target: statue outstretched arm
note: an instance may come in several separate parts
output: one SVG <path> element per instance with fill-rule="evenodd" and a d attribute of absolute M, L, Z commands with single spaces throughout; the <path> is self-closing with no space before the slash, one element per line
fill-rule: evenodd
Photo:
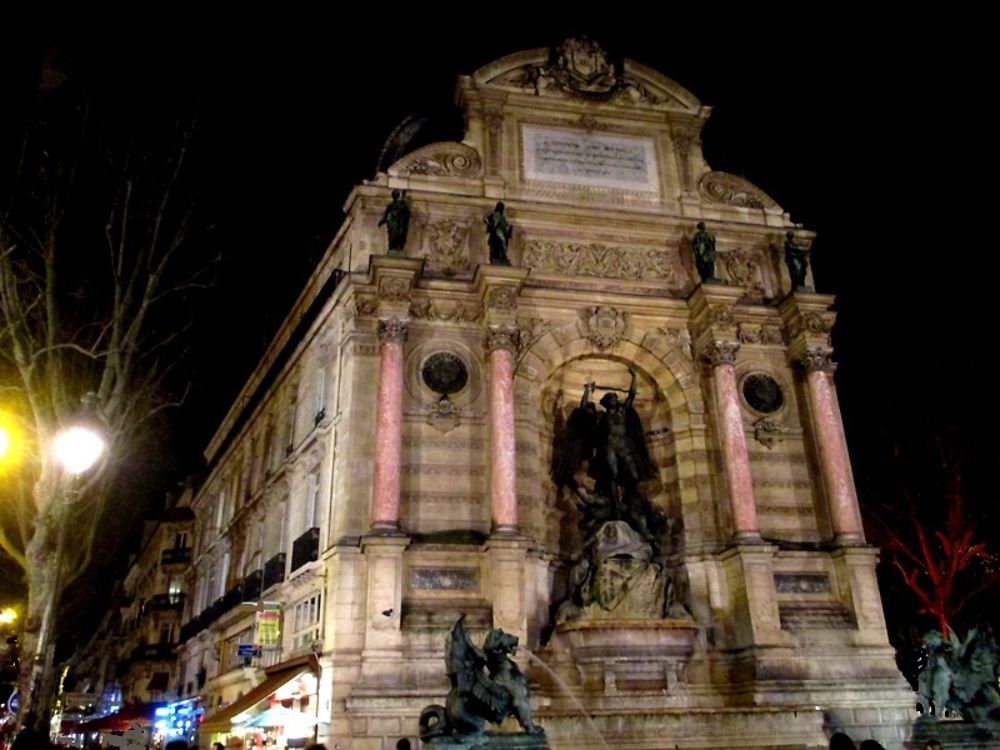
<path fill-rule="evenodd" d="M 634 402 L 636 394 L 636 389 L 637 373 L 634 367 L 628 369 L 631 376 L 631 381 L 627 397 L 625 403 L 626 408 L 630 408 Z"/>

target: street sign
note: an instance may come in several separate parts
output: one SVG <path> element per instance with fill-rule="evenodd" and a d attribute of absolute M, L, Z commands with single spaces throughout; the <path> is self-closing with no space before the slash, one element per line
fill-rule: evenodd
<path fill-rule="evenodd" d="M 239 644 L 237 654 L 238 657 L 255 657 L 260 656 L 260 648 L 252 644 Z"/>
<path fill-rule="evenodd" d="M 8 708 L 11 714 L 17 714 L 19 709 L 20 699 L 19 693 L 16 689 L 10 696 L 7 703 L 8 704 Z"/>

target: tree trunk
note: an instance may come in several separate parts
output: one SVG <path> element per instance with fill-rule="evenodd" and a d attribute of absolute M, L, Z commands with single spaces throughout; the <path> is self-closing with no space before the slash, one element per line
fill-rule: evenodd
<path fill-rule="evenodd" d="M 19 681 L 22 705 L 18 718 L 22 726 L 30 719 L 37 728 L 48 734 L 51 709 L 53 701 L 53 662 L 58 620 L 58 606 L 62 588 L 60 584 L 60 568 L 64 564 L 67 530 L 63 522 L 66 497 L 65 489 L 52 471 L 43 470 L 36 487 L 36 497 L 40 499 L 40 511 L 32 538 L 25 551 L 27 565 L 26 580 L 28 592 L 27 613 L 23 635 Z"/>

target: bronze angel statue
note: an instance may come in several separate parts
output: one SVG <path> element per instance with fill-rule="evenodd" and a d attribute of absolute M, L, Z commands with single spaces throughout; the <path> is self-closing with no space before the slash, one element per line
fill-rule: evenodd
<path fill-rule="evenodd" d="M 568 487 L 577 497 L 584 516 L 582 525 L 588 535 L 602 523 L 611 520 L 624 520 L 649 541 L 654 541 L 663 527 L 663 519 L 650 505 L 639 490 L 639 482 L 656 477 L 657 472 L 648 450 L 640 418 L 633 406 L 636 395 L 636 369 L 630 368 L 631 384 L 623 401 L 617 394 L 618 389 L 587 383 L 579 406 L 571 414 L 567 422 L 562 449 L 557 455 L 552 475 L 558 487 Z M 594 480 L 594 489 L 590 493 L 576 481 L 575 475 L 585 461 L 587 465 L 587 475 Z M 598 411 L 590 398 L 597 389 L 607 391 L 599 402 L 604 411 Z"/>
<path fill-rule="evenodd" d="M 427 743 L 437 737 L 482 734 L 486 721 L 498 724 L 513 715 L 526 733 L 539 734 L 544 730 L 532 721 L 526 678 L 510 657 L 516 653 L 518 638 L 499 629 L 489 631 L 482 650 L 473 644 L 464 628 L 464 614 L 453 627 L 446 644 L 446 664 L 451 686 L 445 706 L 431 705 L 424 709 L 420 717 L 421 739 Z"/>

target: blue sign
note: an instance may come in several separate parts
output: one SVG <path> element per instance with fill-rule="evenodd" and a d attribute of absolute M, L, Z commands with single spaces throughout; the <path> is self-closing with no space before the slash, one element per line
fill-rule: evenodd
<path fill-rule="evenodd" d="M 255 657 L 260 656 L 260 648 L 252 644 L 238 644 L 237 657 Z"/>
<path fill-rule="evenodd" d="M 13 691 L 8 700 L 8 708 L 11 714 L 17 714 L 19 709 L 20 699 L 19 693 L 16 689 L 15 691 Z"/>

